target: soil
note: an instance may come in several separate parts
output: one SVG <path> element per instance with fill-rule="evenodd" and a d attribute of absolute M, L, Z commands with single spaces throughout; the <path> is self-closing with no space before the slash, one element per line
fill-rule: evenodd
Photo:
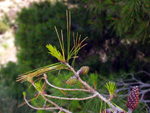
<path fill-rule="evenodd" d="M 4 34 L 0 34 L 0 64 L 5 65 L 10 61 L 15 62 L 17 61 L 16 55 L 17 51 L 15 46 L 14 43 L 14 27 L 11 28 L 6 32 Z M 4 15 L 7 15 L 10 20 L 10 23 L 15 26 L 14 23 L 15 25 L 15 19 L 17 15 L 17 11 L 18 13 L 21 9 L 21 8 L 25 7 L 29 7 L 34 2 L 38 2 L 41 0 L 1 0 L 0 3 L 0 19 L 1 21 L 4 17 Z"/>

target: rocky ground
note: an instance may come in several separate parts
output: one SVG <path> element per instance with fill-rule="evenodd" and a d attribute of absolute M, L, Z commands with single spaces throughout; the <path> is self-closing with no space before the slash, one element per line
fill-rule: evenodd
<path fill-rule="evenodd" d="M 7 64 L 7 62 L 11 61 L 15 62 L 17 61 L 16 54 L 17 53 L 16 48 L 14 44 L 14 32 L 13 28 L 10 28 L 8 31 L 3 34 L 0 34 L 0 64 L 4 64 L 3 65 Z M 20 8 L 26 7 L 30 7 L 28 6 L 32 5 L 32 2 L 38 2 L 41 0 L 0 0 L 0 20 L 2 20 L 5 14 L 6 15 L 9 17 L 11 23 L 14 24 L 15 19 L 17 15 L 16 14 L 22 9 Z"/>

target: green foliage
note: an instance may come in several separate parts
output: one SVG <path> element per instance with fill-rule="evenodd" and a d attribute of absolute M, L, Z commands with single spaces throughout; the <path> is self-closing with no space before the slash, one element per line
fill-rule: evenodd
<path fill-rule="evenodd" d="M 110 80 L 108 84 L 107 82 L 105 86 L 107 88 L 111 96 L 112 95 L 115 93 L 115 92 L 117 88 L 115 84 L 115 82 L 110 82 Z"/>
<path fill-rule="evenodd" d="M 24 89 L 25 91 L 25 86 L 20 84 L 21 83 L 16 82 L 16 78 L 19 72 L 17 64 L 10 62 L 5 66 L 7 67 L 1 66 L 0 73 L 0 90 L 1 88 L 0 93 L 0 112 L 5 113 L 34 113 L 34 110 L 31 109 L 26 105 L 21 108 L 16 107 L 23 102 L 23 96 L 21 95 L 23 91 Z"/>
<path fill-rule="evenodd" d="M 91 111 L 95 113 L 100 112 L 100 108 L 101 109 L 109 108 L 109 106 L 96 97 L 95 98 L 87 100 L 81 101 L 60 100 L 58 99 L 50 99 L 59 105 L 74 112 L 83 113 L 87 113 L 87 111 Z M 121 74 L 116 75 L 116 73 L 112 75 L 113 77 L 113 79 L 111 78 L 105 77 L 99 74 L 91 73 L 91 74 L 83 76 L 82 77 L 83 80 L 85 81 L 96 90 L 100 93 L 103 94 L 107 95 L 108 98 L 109 96 L 109 95 L 105 87 L 104 87 L 107 82 L 109 82 L 109 80 L 112 80 Z M 56 73 L 52 74 L 48 74 L 49 78 L 49 82 L 54 85 L 58 87 L 69 88 L 83 88 L 83 87 L 78 81 L 78 83 L 74 85 L 69 85 L 64 83 L 69 79 L 69 78 L 73 76 L 73 73 L 70 72 L 70 73 L 62 71 L 56 78 Z M 67 97 L 75 98 L 77 97 L 79 98 L 86 97 L 89 95 L 85 92 L 75 91 L 76 92 L 57 90 L 59 89 L 52 88 L 48 86 L 47 87 L 45 91 L 49 94 L 56 96 Z M 126 105 L 127 97 L 122 97 L 119 95 L 126 94 L 128 93 L 126 92 L 122 92 L 122 93 L 117 95 L 117 98 L 113 98 L 111 101 L 112 103 L 116 103 L 116 106 L 118 106 L 126 110 L 127 111 Z M 136 113 L 141 112 L 145 112 L 146 110 L 147 109 L 141 106 L 145 105 L 143 103 L 139 103 L 137 110 L 133 111 Z M 39 104 L 40 98 L 38 102 L 37 100 L 39 106 Z M 41 110 L 40 112 L 42 112 Z"/>
<path fill-rule="evenodd" d="M 45 47 L 47 47 L 50 52 L 49 52 L 52 56 L 56 57 L 59 61 L 63 61 L 64 59 L 62 55 L 56 48 L 57 47 L 54 47 L 50 44 L 49 44 Z"/>
<path fill-rule="evenodd" d="M 37 90 L 40 92 L 42 91 L 42 87 L 41 82 L 36 82 L 35 85 Z"/>
<path fill-rule="evenodd" d="M 102 1 L 100 4 L 97 0 L 92 3 L 97 3 L 93 5 L 95 7 L 89 11 L 85 8 L 79 6 L 78 8 L 74 8 L 71 10 L 73 15 L 72 18 L 73 23 L 71 29 L 74 31 L 79 31 L 79 33 L 84 33 L 84 35 L 88 35 L 89 37 L 88 41 L 91 42 L 84 50 L 80 52 L 81 59 L 76 61 L 81 64 L 80 65 L 84 64 L 85 65 L 89 64 L 90 72 L 92 67 L 92 72 L 97 71 L 105 75 L 109 75 L 111 72 L 118 71 L 121 69 L 129 71 L 137 66 L 137 60 L 139 65 L 144 63 L 139 61 L 136 56 L 138 52 L 136 51 L 138 50 L 148 54 L 144 54 L 148 57 L 149 49 L 149 45 L 147 42 L 144 47 L 140 41 L 136 43 L 137 39 L 133 42 L 127 39 L 138 37 L 141 41 L 143 35 L 149 37 L 148 33 L 145 33 L 144 25 L 147 25 L 147 32 L 149 28 L 149 25 L 147 20 L 149 11 L 142 15 L 137 6 L 142 3 L 138 1 L 134 7 L 133 1 L 125 3 L 122 1 L 118 1 L 118 3 L 115 3 L 110 0 Z M 47 49 L 45 49 L 45 46 L 50 43 L 52 45 L 59 45 L 54 28 L 55 24 L 59 30 L 67 31 L 66 28 L 65 10 L 68 9 L 63 5 L 57 2 L 57 5 L 52 5 L 48 2 L 44 2 L 39 4 L 35 4 L 28 9 L 23 9 L 19 15 L 17 21 L 19 28 L 16 34 L 16 44 L 20 50 L 18 54 L 19 68 L 22 73 L 54 62 L 57 60 L 47 54 Z M 67 105 L 70 110 L 77 112 L 84 112 L 91 111 L 96 112 L 100 110 L 100 103 L 102 102 L 95 98 L 95 99 L 84 101 L 85 102 L 72 101 L 69 104 L 68 101 L 60 100 L 55 100 L 55 102 L 62 106 L 66 107 Z M 111 78 L 102 78 L 97 75 L 93 74 L 93 75 L 83 77 L 86 81 L 96 89 L 100 89 L 99 92 L 105 93 L 107 89 L 103 89 L 101 84 Z M 56 85 L 61 87 L 66 85 L 64 85 L 64 79 L 65 81 L 73 75 L 71 74 L 65 73 L 59 81 L 55 75 L 50 75 L 49 80 Z M 76 97 L 81 95 L 86 97 L 86 94 L 82 93 L 76 94 L 72 93 L 66 94 L 66 92 L 57 91 L 53 89 L 47 91 L 55 95 Z M 103 63 L 102 62 L 99 54 L 101 49 L 105 50 L 104 53 L 106 52 L 108 58 L 107 62 Z M 56 56 L 60 56 L 59 52 L 52 46 L 53 52 Z M 123 100 L 120 97 L 120 100 L 114 103 L 122 103 Z M 132 11 L 128 11 L 128 6 L 132 7 Z M 42 106 L 43 101 L 39 100 L 38 103 Z M 134 21 L 130 21 L 132 16 L 135 16 Z M 95 52 L 91 56 L 90 50 Z M 80 83 L 76 86 L 81 88 Z M 33 102 L 35 106 L 38 102 L 34 102 Z M 143 18 L 145 14 L 147 18 Z M 64 34 L 65 38 L 68 34 Z M 122 38 L 126 38 L 125 40 L 121 40 Z M 138 17 L 143 17 L 139 20 Z M 113 99 L 112 102 L 117 100 Z M 120 4 L 126 4 L 121 6 Z M 137 28 L 138 32 L 135 32 Z M 68 77 L 66 80 L 64 77 Z M 76 53 L 74 51 L 74 56 Z M 120 105 L 125 105 L 124 103 Z M 37 112 L 42 112 L 41 110 Z M 57 51 L 55 54 L 54 51 Z M 145 5 L 141 8 L 145 7 Z M 138 16 L 137 11 L 139 14 Z M 57 48 L 59 50 L 61 49 Z"/>
<path fill-rule="evenodd" d="M 149 42 L 150 36 L 148 32 L 150 28 L 149 23 L 149 9 L 148 9 L 150 2 L 147 0 L 142 3 L 142 1 L 138 0 L 137 0 L 135 4 L 134 1 L 129 0 L 125 1 L 99 0 L 101 1 L 96 0 L 90 1 L 92 0 L 83 0 L 82 2 L 80 1 L 76 1 L 77 4 L 78 2 L 81 6 L 88 7 L 86 8 L 82 8 L 88 10 L 84 12 L 84 16 L 82 10 L 82 19 L 86 18 L 83 23 L 80 23 L 80 28 L 83 28 L 82 32 L 87 33 L 88 39 L 89 42 L 87 47 L 85 47 L 83 51 L 84 55 L 80 55 L 80 58 L 85 60 L 81 60 L 82 65 L 87 65 L 90 67 L 90 71 L 95 72 L 101 72 L 105 75 L 107 74 L 108 75 L 112 73 L 110 72 L 119 72 L 120 70 L 124 70 L 127 72 L 131 70 L 135 70 L 137 71 L 141 69 L 144 69 L 149 70 L 147 66 L 149 66 L 150 62 L 149 58 L 150 56 L 148 51 L 150 50 Z M 101 59 L 101 55 L 106 54 L 106 60 L 104 63 Z M 140 55 L 144 55 L 139 60 Z M 85 29 L 88 28 L 88 30 Z M 75 21 L 77 20 L 72 20 Z"/>
<path fill-rule="evenodd" d="M 9 89 L 8 92 L 13 95 L 16 95 L 14 96 L 20 95 L 20 91 L 24 90 L 23 89 L 16 81 L 16 78 L 19 72 L 18 70 L 18 66 L 14 63 L 13 62 L 9 62 L 6 67 L 2 66 L 1 67 L 0 74 L 2 75 L 1 78 L 3 79 L 1 79 L 3 82 L 5 86 L 13 86 L 8 88 Z M 19 85 L 20 86 L 20 87 L 17 86 Z M 18 97 L 22 97 L 20 96 L 18 96 Z"/>
<path fill-rule="evenodd" d="M 56 26 L 58 30 L 59 30 L 67 31 L 66 24 L 66 17 L 65 13 L 67 8 L 66 6 L 60 3 L 53 4 L 53 6 L 50 2 L 46 1 L 38 4 L 37 3 L 33 4 L 33 6 L 28 8 L 28 9 L 24 8 L 18 15 L 18 17 L 16 21 L 18 25 L 18 29 L 15 35 L 15 41 L 16 45 L 19 50 L 17 57 L 18 57 L 18 62 L 20 66 L 20 70 L 22 70 L 22 73 L 39 67 L 44 66 L 57 61 L 56 59 L 48 54 L 47 53 L 47 49 L 44 47 L 48 44 L 54 45 L 59 45 L 58 39 L 57 36 L 59 35 L 59 31 L 55 32 L 54 26 Z M 84 25 L 83 22 L 86 24 L 84 21 L 87 19 L 85 14 L 83 19 L 83 17 L 81 17 L 81 13 L 86 12 L 86 9 L 82 8 L 77 8 L 79 9 L 74 8 L 76 9 L 71 9 L 71 12 L 73 12 L 72 17 L 72 21 L 73 19 L 71 30 L 77 32 L 75 31 L 79 31 L 79 33 L 73 36 L 75 40 L 81 37 L 79 34 L 81 30 L 79 30 L 80 26 L 75 27 L 74 25 L 81 23 Z M 68 61 L 72 58 L 74 58 L 81 47 L 81 42 L 80 45 L 75 48 L 75 47 L 67 54 L 69 55 L 67 61 Z M 74 35 L 70 33 L 70 30 L 69 31 L 68 29 L 68 34 L 67 33 L 63 33 L 64 41 L 63 43 L 67 43 L 68 35 L 69 33 L 71 37 Z M 70 46 L 75 46 L 78 44 L 74 43 L 70 43 Z M 58 46 L 57 46 L 57 50 L 60 50 L 63 49 Z M 70 39 L 70 42 L 73 42 L 73 38 L 71 38 Z M 71 24 L 68 23 L 68 28 L 70 29 L 69 25 Z M 68 47 L 64 47 L 65 51 Z M 79 39 L 75 41 L 78 43 Z M 79 19 L 80 20 L 82 21 L 78 23 Z M 62 35 L 62 31 L 61 32 L 61 37 Z M 87 34 L 85 32 L 85 35 L 83 37 Z M 63 58 L 64 56 L 62 52 Z"/>
<path fill-rule="evenodd" d="M 44 47 L 48 44 L 56 45 L 60 44 L 55 40 L 58 40 L 54 29 L 54 26 L 57 26 L 57 28 L 65 30 L 66 29 L 66 25 L 65 12 L 67 8 L 63 4 L 59 3 L 57 3 L 53 5 L 50 2 L 46 1 L 45 2 L 37 3 L 33 4 L 33 6 L 28 8 L 23 8 L 21 12 L 18 15 L 17 21 L 18 27 L 19 28 L 16 33 L 15 36 L 15 41 L 16 45 L 19 49 L 19 52 L 17 56 L 18 57 L 18 61 L 20 66 L 20 70 L 22 70 L 22 73 L 39 67 L 44 66 L 51 63 L 56 61 L 56 59 L 55 58 L 50 56 L 47 52 L 47 49 Z"/>
<path fill-rule="evenodd" d="M 125 38 L 135 39 L 139 40 L 140 39 L 145 40 L 145 38 L 149 38 L 150 36 L 147 31 L 149 28 L 150 30 L 149 23 L 149 18 L 150 16 L 149 9 L 148 9 L 150 6 L 146 4 L 150 4 L 150 1 L 146 0 L 144 1 L 138 0 L 135 2 L 134 0 L 120 1 L 114 1 L 110 0 L 100 1 L 95 0 L 93 1 L 86 1 L 89 7 L 97 14 L 103 15 L 105 13 L 108 24 L 107 23 L 108 28 L 112 27 L 113 29 L 112 31 L 116 33 L 117 36 Z"/>
<path fill-rule="evenodd" d="M 69 72 L 69 73 L 64 71 L 62 72 L 56 77 L 56 75 L 54 74 L 50 74 L 48 75 L 52 77 L 49 80 L 50 83 L 53 84 L 58 87 L 69 88 L 81 88 L 79 89 L 83 88 L 83 87 L 80 82 L 77 82 L 77 84 L 71 85 L 66 84 L 66 82 L 69 78 L 73 76 L 73 73 Z M 67 100 L 51 99 L 59 105 L 61 106 L 65 106 L 63 107 L 70 110 L 70 111 L 82 113 L 86 112 L 87 109 L 83 109 L 84 107 L 85 105 L 86 107 L 87 101 L 78 101 L 74 100 L 74 101 Z M 64 91 L 53 88 L 51 88 L 48 86 L 46 91 L 52 95 L 59 96 L 57 95 L 64 97 L 69 97 L 74 98 L 79 97 L 77 98 L 87 97 L 88 95 L 87 93 L 79 91 Z M 93 74 L 91 74 L 90 78 L 87 74 L 87 78 L 84 76 L 86 80 L 86 81 L 91 80 L 93 80 L 91 76 L 96 76 Z"/>
<path fill-rule="evenodd" d="M 8 26 L 11 27 L 12 25 L 12 23 L 10 19 L 7 14 L 3 14 L 5 15 L 2 17 L 3 22 Z"/>
<path fill-rule="evenodd" d="M 18 76 L 20 77 L 17 77 L 17 81 L 20 81 L 25 82 L 23 81 L 33 82 L 33 78 L 41 75 L 45 73 L 54 71 L 64 69 L 64 68 L 67 69 L 65 65 L 64 67 L 64 64 L 59 63 L 55 63 L 55 64 L 48 65 L 40 68 L 38 68 L 34 70 L 29 71 Z"/>
<path fill-rule="evenodd" d="M 42 2 L 38 4 L 37 3 L 33 4 L 33 6 L 27 9 L 24 8 L 18 15 L 17 21 L 18 27 L 18 29 L 15 35 L 15 42 L 19 50 L 19 52 L 17 56 L 18 57 L 19 71 L 22 73 L 26 72 L 33 69 L 49 64 L 56 61 L 56 59 L 47 54 L 47 49 L 45 49 L 45 46 L 50 43 L 52 45 L 59 45 L 57 36 L 56 35 L 54 28 L 55 25 L 59 30 L 62 29 L 66 32 L 66 23 L 65 12 L 67 8 L 63 5 L 60 3 L 56 3 L 55 5 L 51 5 L 50 3 L 46 1 L 47 2 Z M 74 50 L 72 52 L 70 57 L 73 57 L 80 48 L 80 46 L 78 46 L 77 50 L 74 46 Z M 43 100 L 42 102 L 40 98 L 38 101 L 39 105 L 43 105 Z M 31 95 L 34 93 L 32 89 L 27 93 Z M 33 105 L 37 105 L 37 104 L 36 100 L 32 101 Z M 37 71 L 36 69 L 35 72 L 36 74 L 44 70 Z M 54 79 L 50 75 L 50 80 Z M 63 34 L 64 37 L 66 37 L 66 34 Z M 56 49 L 60 50 L 60 47 Z M 39 111 L 37 112 L 41 112 L 43 111 Z M 72 45 L 74 44 L 69 44 Z M 76 105 L 75 103 L 74 106 Z"/>
<path fill-rule="evenodd" d="M 23 92 L 23 96 L 25 97 L 26 96 L 26 92 Z"/>
<path fill-rule="evenodd" d="M 144 36 L 148 33 L 144 33 L 149 30 L 149 26 L 146 29 L 143 29 L 144 27 L 142 23 L 147 23 L 148 26 L 148 22 L 147 18 L 149 17 L 148 14 L 149 13 L 147 8 L 144 10 L 145 7 L 150 7 L 147 5 L 150 1 L 144 1 L 143 7 L 140 7 L 140 13 L 138 8 L 142 3 L 138 1 L 134 6 L 133 2 L 127 1 L 115 1 L 108 0 L 100 2 L 95 0 L 90 3 L 90 1 L 86 1 L 87 8 L 84 8 L 82 5 L 77 8 L 71 9 L 72 17 L 72 25 L 71 30 L 84 34 L 82 37 L 87 36 L 89 37 L 88 40 L 90 42 L 79 54 L 81 60 L 79 62 L 89 66 L 92 72 L 96 71 L 100 72 L 106 70 L 104 74 L 106 74 L 116 71 L 117 73 L 120 69 L 128 71 L 132 68 L 138 70 L 142 65 L 144 61 L 136 62 L 140 60 L 136 57 L 138 55 L 137 51 L 139 50 L 146 55 L 145 57 L 149 58 L 148 52 L 149 50 L 149 46 L 148 42 L 149 38 L 146 38 L 145 44 L 143 46 L 141 41 L 137 42 L 142 37 L 146 37 Z M 49 3 L 40 3 L 43 5 L 34 5 L 28 9 L 23 9 L 22 14 L 20 13 L 18 17 L 18 24 L 19 28 L 16 35 L 16 43 L 20 49 L 18 56 L 20 63 L 25 65 L 20 66 L 24 72 L 42 66 L 46 65 L 52 62 L 56 61 L 56 59 L 48 55 L 47 51 L 44 47 L 49 43 L 53 45 L 58 45 L 56 34 L 54 30 L 54 25 L 60 30 L 66 31 L 66 24 L 65 13 L 64 13 L 67 8 L 64 6 L 59 4 L 58 6 L 54 5 L 49 5 Z M 100 49 L 104 50 L 104 51 L 108 57 L 107 62 L 103 63 L 100 58 L 99 51 Z M 134 18 L 141 21 L 143 22 L 134 21 L 134 22 L 130 21 L 132 14 L 135 16 Z M 144 31 L 141 32 L 139 36 L 133 36 L 137 34 L 139 29 Z M 128 11 L 128 7 L 132 7 L 132 11 Z M 90 51 L 94 51 L 93 54 L 89 56 Z M 138 29 L 136 32 L 132 32 L 133 29 Z M 64 38 L 67 36 L 64 32 Z M 142 29 L 140 29 L 140 26 L 143 26 Z M 119 5 L 123 3 L 125 5 Z M 139 19 L 135 18 L 136 17 L 141 18 Z M 120 40 L 124 38 L 126 40 Z M 61 48 L 56 48 L 59 50 Z M 134 37 L 139 37 L 137 38 L 133 38 Z M 130 39 L 132 37 L 132 41 Z M 85 59 L 84 61 L 81 59 Z M 125 60 L 128 59 L 128 61 Z"/>
<path fill-rule="evenodd" d="M 2 34 L 6 32 L 9 28 L 3 21 L 0 21 L 0 34 Z"/>

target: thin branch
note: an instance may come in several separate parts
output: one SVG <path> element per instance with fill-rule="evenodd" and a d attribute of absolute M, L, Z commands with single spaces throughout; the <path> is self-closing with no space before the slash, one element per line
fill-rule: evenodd
<path fill-rule="evenodd" d="M 48 99 L 41 93 L 41 95 L 43 98 L 44 99 L 48 102 L 52 103 L 54 105 L 61 111 L 63 111 L 67 113 L 73 113 L 71 112 L 70 111 L 63 108 L 59 106 L 53 102 Z"/>
<path fill-rule="evenodd" d="M 59 106 L 55 103 L 52 101 L 48 99 L 44 96 L 43 92 L 39 92 L 39 93 L 45 101 L 46 101 L 50 103 L 55 106 L 56 106 L 56 108 L 67 113 L 73 113 Z M 32 84 L 35 88 L 36 89 L 37 89 L 35 84 L 33 82 Z M 46 109 L 45 107 L 44 109 Z M 33 107 L 33 106 L 32 105 L 32 107 Z"/>
<path fill-rule="evenodd" d="M 44 96 L 57 99 L 70 100 L 85 100 L 93 98 L 97 96 L 97 94 L 95 94 L 91 96 L 83 98 L 71 98 L 61 97 L 55 96 L 44 94 Z"/>
<path fill-rule="evenodd" d="M 58 105 L 51 101 L 47 99 L 44 99 L 47 101 L 57 107 L 58 107 Z M 33 82 L 32 84 L 35 88 L 36 89 L 38 88 L 36 86 Z M 39 92 L 39 95 L 40 93 L 43 98 L 43 94 L 42 93 L 44 92 Z"/>
<path fill-rule="evenodd" d="M 44 77 L 47 84 L 52 87 L 60 90 L 73 91 L 81 91 L 90 92 L 90 90 L 82 89 L 74 89 L 62 88 L 55 86 L 50 83 L 49 82 L 47 78 L 45 77 Z M 45 73 L 44 75 L 46 75 Z"/>
<path fill-rule="evenodd" d="M 140 71 L 134 74 L 136 74 L 143 73 L 149 76 L 150 76 L 150 73 L 149 73 L 145 71 Z"/>
<path fill-rule="evenodd" d="M 128 76 L 123 76 L 125 77 L 121 78 L 121 80 L 118 80 L 116 84 L 116 85 L 120 88 L 116 90 L 116 94 L 122 92 L 130 92 L 132 88 L 136 85 L 139 87 L 139 91 L 140 99 L 141 102 L 145 103 L 145 105 L 150 103 L 150 102 L 149 98 L 145 98 L 148 94 L 150 91 L 150 83 L 148 83 L 149 79 L 148 81 L 147 79 L 147 83 L 143 82 L 135 77 L 139 76 L 138 75 L 138 74 L 142 74 L 142 76 L 148 76 L 149 78 L 150 74 L 148 72 L 144 71 L 140 71 L 135 73 L 131 73 L 125 74 Z M 120 96 L 125 97 L 129 95 L 126 93 L 124 94 L 118 96 Z M 149 106 L 148 106 L 147 107 L 149 110 L 150 108 Z"/>
<path fill-rule="evenodd" d="M 24 99 L 28 106 L 36 110 L 49 110 L 56 109 L 60 109 L 56 107 L 43 108 L 38 108 L 31 105 L 29 103 L 25 97 Z"/>

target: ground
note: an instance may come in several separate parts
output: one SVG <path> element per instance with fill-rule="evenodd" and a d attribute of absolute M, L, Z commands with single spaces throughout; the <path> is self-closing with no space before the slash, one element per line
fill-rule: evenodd
<path fill-rule="evenodd" d="M 7 62 L 11 61 L 15 62 L 17 61 L 16 54 L 17 53 L 16 48 L 14 44 L 14 31 L 13 27 L 11 28 L 6 32 L 4 34 L 0 34 L 0 64 L 4 64 L 3 65 L 7 64 Z M 41 0 L 0 0 L 0 20 L 2 20 L 5 14 L 8 16 L 11 21 L 12 24 L 14 24 L 15 19 L 17 15 L 16 16 L 17 12 L 19 12 L 22 7 L 28 7 L 33 4 L 32 3 L 33 1 L 38 2 Z"/>

